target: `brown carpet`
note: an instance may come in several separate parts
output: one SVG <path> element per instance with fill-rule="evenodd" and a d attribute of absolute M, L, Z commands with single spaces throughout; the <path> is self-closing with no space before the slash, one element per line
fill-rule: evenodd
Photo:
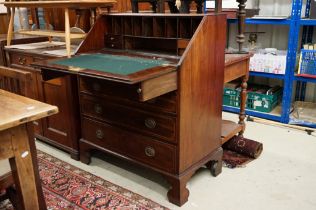
<path fill-rule="evenodd" d="M 224 165 L 229 168 L 242 167 L 244 166 L 251 161 L 259 157 L 262 152 L 263 148 L 263 144 L 259 142 L 245 138 L 239 137 L 240 136 L 235 136 L 224 144 L 223 147 L 224 151 L 223 158 Z"/>

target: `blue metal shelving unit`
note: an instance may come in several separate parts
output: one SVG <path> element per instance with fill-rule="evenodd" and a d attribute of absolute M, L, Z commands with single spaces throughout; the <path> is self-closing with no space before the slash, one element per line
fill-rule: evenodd
<path fill-rule="evenodd" d="M 272 120 L 277 121 L 284 123 L 288 123 L 291 109 L 291 103 L 294 81 L 311 82 L 316 82 L 316 79 L 298 77 L 294 75 L 296 64 L 296 59 L 300 29 L 301 26 L 308 25 L 316 25 L 316 20 L 305 19 L 301 19 L 301 12 L 302 8 L 303 0 L 292 0 L 292 7 L 291 14 L 290 18 L 286 19 L 255 19 L 247 18 L 245 22 L 248 24 L 254 24 L 277 25 L 289 25 L 288 39 L 287 60 L 286 71 L 285 75 L 270 74 L 266 73 L 256 72 L 250 72 L 250 76 L 264 77 L 269 78 L 279 79 L 284 81 L 283 93 L 282 104 L 282 111 L 279 116 L 267 113 L 256 112 L 254 111 L 246 110 L 246 114 L 253 116 L 259 117 Z M 239 112 L 239 109 L 237 108 L 227 106 L 223 106 L 223 111 L 235 112 Z M 307 2 L 306 12 L 309 14 L 310 4 L 310 0 L 306 0 Z M 237 20 L 233 19 L 234 20 L 228 20 L 228 23 L 237 23 Z"/>
<path fill-rule="evenodd" d="M 289 25 L 291 21 L 291 19 L 258 19 L 246 18 L 245 21 L 246 24 L 253 24 L 270 25 Z M 229 19 L 228 22 L 231 23 L 237 23 L 237 20 L 235 19 Z"/>
<path fill-rule="evenodd" d="M 312 83 L 316 83 L 316 78 L 312 78 L 299 76 L 295 76 L 294 79 L 296 81 L 307 82 Z"/>
<path fill-rule="evenodd" d="M 255 72 L 251 71 L 249 72 L 250 76 L 256 76 L 268 78 L 273 78 L 277 79 L 284 80 L 285 76 L 286 75 L 280 74 L 267 73 L 261 72 Z"/>

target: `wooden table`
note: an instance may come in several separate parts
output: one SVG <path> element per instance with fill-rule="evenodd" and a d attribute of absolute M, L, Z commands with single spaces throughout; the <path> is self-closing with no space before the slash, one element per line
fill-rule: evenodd
<path fill-rule="evenodd" d="M 18 194 L 23 201 L 25 209 L 33 210 L 40 209 L 46 209 L 46 207 L 40 182 L 36 157 L 35 143 L 32 137 L 32 132 L 29 132 L 31 124 L 29 122 L 55 114 L 58 112 L 58 108 L 47 104 L 43 103 L 18 95 L 5 91 L 0 89 L 0 159 L 9 159 Z"/>
<path fill-rule="evenodd" d="M 245 111 L 247 92 L 247 83 L 249 76 L 249 61 L 252 54 L 225 54 L 225 59 L 224 82 L 227 83 L 236 79 L 240 78 L 242 79 L 241 86 L 242 90 L 240 94 L 241 101 L 240 105 L 239 122 L 237 123 L 230 121 L 222 120 L 222 132 L 221 139 L 223 144 L 238 133 L 241 137 L 243 134 L 245 129 L 245 125 L 244 121 L 245 117 Z"/>
<path fill-rule="evenodd" d="M 39 7 L 44 8 L 63 8 L 65 12 L 65 32 L 47 31 L 39 30 L 33 31 L 35 30 L 23 30 L 18 32 L 29 35 L 39 35 L 51 37 L 53 36 L 60 37 L 65 37 L 66 47 L 68 57 L 71 57 L 70 44 L 71 46 L 71 39 L 77 39 L 84 38 L 85 34 L 74 33 L 70 33 L 69 13 L 69 9 L 97 8 L 100 7 L 112 7 L 116 0 L 64 0 L 62 1 L 15 1 L 3 2 L 4 6 L 8 7 L 8 9 L 13 9 L 10 13 L 10 20 L 9 24 L 8 31 L 7 45 L 10 45 L 13 33 L 14 20 L 15 8 L 18 7 L 35 8 Z M 95 13 L 91 15 L 95 17 Z"/>

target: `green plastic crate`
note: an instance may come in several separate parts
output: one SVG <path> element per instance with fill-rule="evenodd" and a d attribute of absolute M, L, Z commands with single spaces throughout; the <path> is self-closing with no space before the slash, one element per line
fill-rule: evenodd
<path fill-rule="evenodd" d="M 270 95 L 254 92 L 248 91 L 247 94 L 246 108 L 250 110 L 253 110 L 267 113 L 272 111 L 277 105 L 281 99 L 282 93 L 282 89 L 279 89 L 274 93 Z M 223 100 L 223 104 L 228 106 L 239 107 L 240 107 L 240 91 L 235 89 L 228 88 L 224 88 Z"/>

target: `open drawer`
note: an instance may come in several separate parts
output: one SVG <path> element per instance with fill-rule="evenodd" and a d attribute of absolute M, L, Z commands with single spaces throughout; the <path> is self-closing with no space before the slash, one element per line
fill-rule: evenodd
<path fill-rule="evenodd" d="M 80 91 L 93 93 L 91 92 L 121 94 L 125 97 L 138 97 L 138 100 L 142 101 L 146 101 L 175 90 L 177 89 L 177 63 L 173 60 L 168 60 L 163 58 L 157 57 L 129 55 L 96 53 L 84 54 L 70 58 L 57 59 L 34 64 L 36 66 L 41 68 L 44 80 L 47 80 L 62 76 L 65 74 L 77 74 L 80 79 Z"/>

